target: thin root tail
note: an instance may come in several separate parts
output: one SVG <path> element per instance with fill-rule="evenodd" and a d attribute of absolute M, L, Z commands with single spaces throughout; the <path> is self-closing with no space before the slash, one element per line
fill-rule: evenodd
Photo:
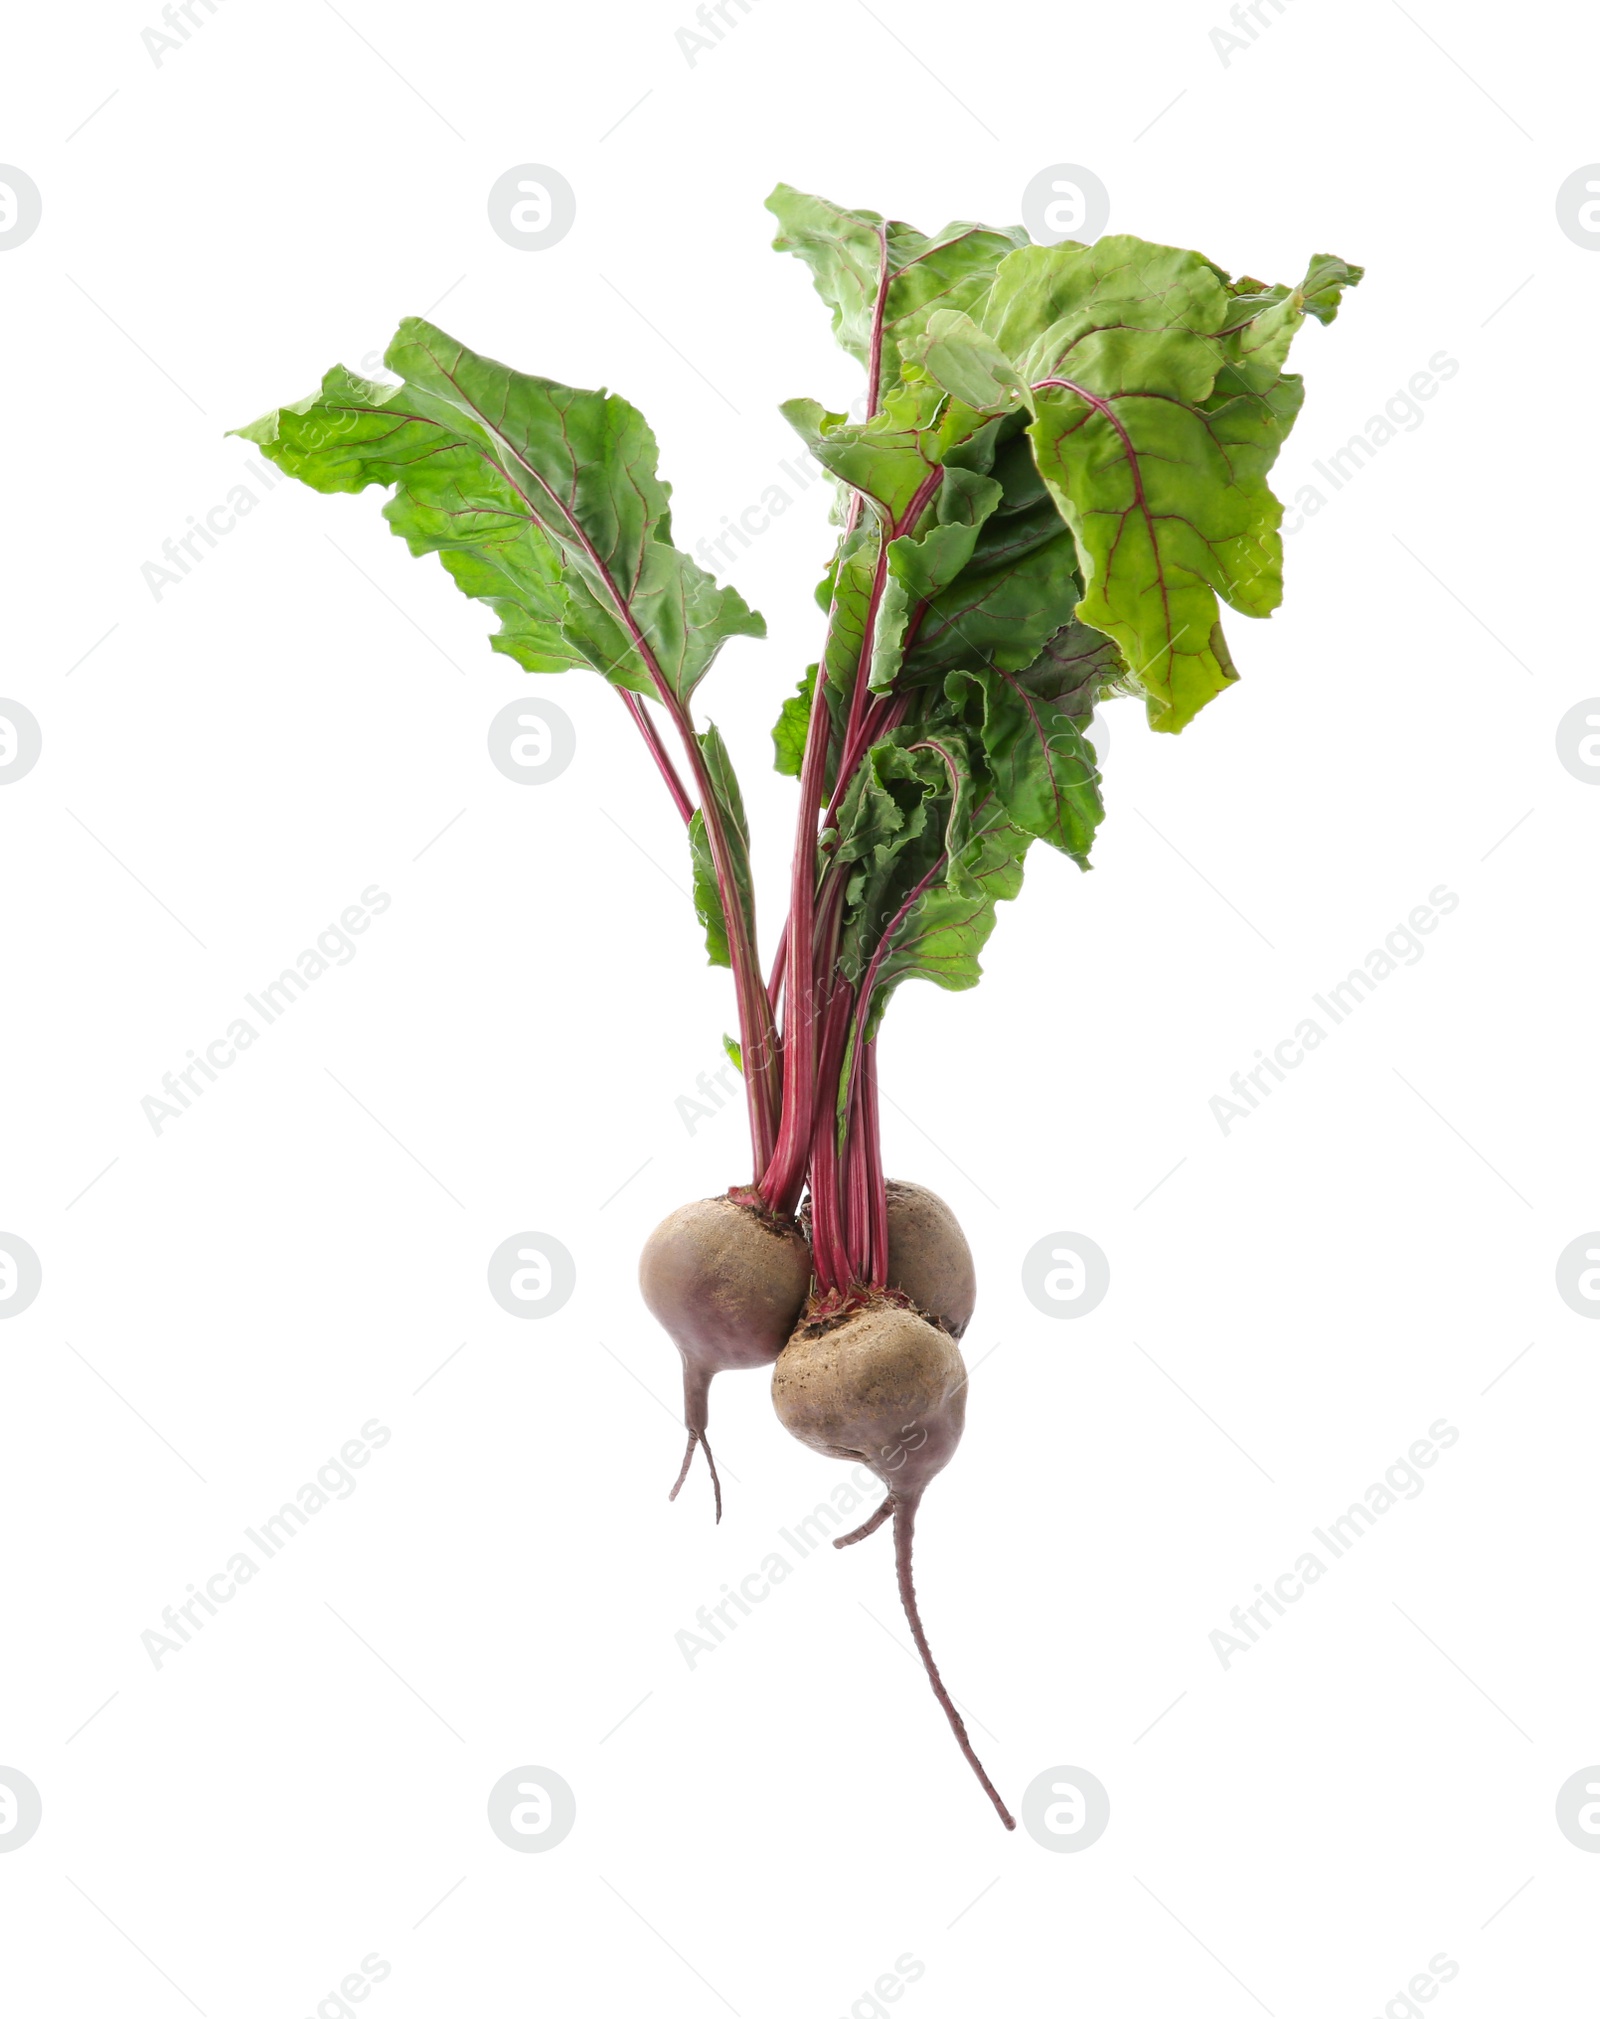
<path fill-rule="evenodd" d="M 722 1517 L 722 1499 L 719 1478 L 710 1445 L 703 1429 L 698 1434 L 698 1440 L 704 1452 L 714 1488 L 715 1504 L 715 1521 L 719 1524 Z"/>
<path fill-rule="evenodd" d="M 720 1523 L 722 1516 L 722 1500 L 719 1477 L 709 1443 L 703 1430 L 691 1428 L 679 1474 L 669 1493 L 669 1501 L 675 1501 L 687 1477 L 697 1446 L 704 1450 L 714 1489 L 716 1522 Z"/>
<path fill-rule="evenodd" d="M 921 1622 L 912 1579 L 912 1548 L 914 1521 L 919 1496 L 898 1500 L 892 1495 L 897 1576 L 901 1600 L 915 1642 L 936 1697 L 943 1708 L 962 1751 L 1007 1829 L 1015 1830 L 1015 1822 L 972 1747 L 963 1720 L 942 1681 Z"/>
<path fill-rule="evenodd" d="M 681 1468 L 676 1480 L 669 1493 L 669 1501 L 675 1501 L 687 1477 L 699 1437 L 697 1432 L 691 1428 L 688 1435 L 688 1440 Z"/>
<path fill-rule="evenodd" d="M 833 1546 L 840 1549 L 858 1543 L 873 1534 L 893 1514 L 895 1502 L 891 1493 L 869 1518 L 855 1529 L 844 1535 L 834 1538 Z"/>

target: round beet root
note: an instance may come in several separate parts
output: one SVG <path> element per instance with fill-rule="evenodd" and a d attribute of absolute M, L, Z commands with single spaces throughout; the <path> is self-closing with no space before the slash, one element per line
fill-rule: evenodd
<path fill-rule="evenodd" d="M 889 1180 L 886 1186 L 888 1239 L 887 1284 L 902 1291 L 920 1311 L 940 1322 L 957 1340 L 964 1334 L 977 1300 L 973 1257 L 957 1218 L 945 1202 L 931 1190 L 909 1181 Z"/>
<path fill-rule="evenodd" d="M 876 1513 L 851 1534 L 835 1538 L 837 1547 L 865 1538 L 893 1514 L 897 1583 L 904 1611 L 928 1678 L 965 1757 L 1007 1828 L 1016 1824 L 973 1749 L 962 1718 L 940 1677 L 921 1619 L 912 1578 L 913 1531 L 924 1488 L 952 1457 L 963 1431 L 967 1378 L 959 1348 L 950 1334 L 915 1311 L 883 1298 L 871 1300 L 840 1317 L 803 1320 L 778 1358 L 773 1375 L 774 1404 L 784 1426 L 803 1443 L 831 1457 L 861 1461 L 885 1483 L 889 1496 Z"/>
<path fill-rule="evenodd" d="M 826 1455 L 863 1462 L 899 1497 L 919 1492 L 953 1455 L 964 1425 L 967 1375 L 955 1339 L 914 1311 L 887 1301 L 872 1301 L 834 1321 L 800 1325 L 779 1356 L 773 1377 L 773 1399 L 780 1421 L 797 1439 Z"/>
<path fill-rule="evenodd" d="M 649 1236 L 640 1258 L 640 1286 L 645 1302 L 678 1347 L 684 1366 L 684 1421 L 689 1434 L 682 1469 L 669 1497 L 677 1497 L 697 1444 L 704 1449 L 713 1480 L 718 1520 L 721 1512 L 720 1487 L 706 1434 L 709 1382 L 718 1371 L 769 1365 L 779 1356 L 806 1299 L 811 1279 L 811 1251 L 797 1230 L 725 1195 L 692 1202 L 672 1212 Z"/>

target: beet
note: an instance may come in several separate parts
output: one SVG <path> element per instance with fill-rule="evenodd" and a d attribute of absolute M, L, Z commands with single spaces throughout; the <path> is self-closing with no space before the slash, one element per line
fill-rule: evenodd
<path fill-rule="evenodd" d="M 887 1283 L 904 1293 L 917 1308 L 960 1340 L 972 1317 L 976 1299 L 976 1275 L 971 1251 L 955 1214 L 937 1194 L 914 1182 L 889 1179 L 886 1186 L 888 1246 Z"/>
<path fill-rule="evenodd" d="M 913 1530 L 922 1493 L 955 1452 L 964 1428 L 967 1376 L 959 1349 L 949 1332 L 889 1296 L 873 1296 L 838 1316 L 807 1315 L 779 1356 L 773 1372 L 773 1399 L 780 1421 L 799 1440 L 822 1454 L 865 1464 L 888 1487 L 889 1499 L 856 1532 L 836 1540 L 842 1545 L 872 1533 L 892 1512 L 898 1584 L 903 1607 L 930 1683 L 965 1756 L 1007 1828 L 1016 1824 L 974 1751 L 962 1719 L 939 1674 L 920 1617 L 912 1577 Z"/>
<path fill-rule="evenodd" d="M 684 1367 L 684 1420 L 689 1435 L 682 1467 L 668 1498 L 677 1498 L 698 1444 L 704 1451 L 713 1482 L 717 1520 L 721 1518 L 720 1485 L 707 1436 L 709 1382 L 718 1371 L 770 1365 L 779 1355 L 805 1302 L 811 1280 L 811 1251 L 793 1223 L 726 1195 L 687 1203 L 667 1216 L 647 1239 L 639 1263 L 640 1288 L 646 1303 L 678 1348 Z"/>

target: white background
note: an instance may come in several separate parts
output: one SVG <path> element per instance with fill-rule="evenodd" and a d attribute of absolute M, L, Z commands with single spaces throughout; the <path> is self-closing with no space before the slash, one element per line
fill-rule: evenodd
<path fill-rule="evenodd" d="M 157 66 L 140 41 L 153 5 L 24 10 L 8 24 L 0 152 L 41 187 L 43 226 L 0 261 L 4 693 L 40 719 L 43 759 L 0 797 L 8 966 L 0 1223 L 43 1257 L 43 1293 L 0 1331 L 0 1758 L 43 1791 L 43 1827 L 0 1866 L 0 1982 L 15 2013 L 307 2019 L 375 1951 L 392 1969 L 358 2009 L 383 2016 L 563 2011 L 879 2019 L 871 1987 L 908 1955 L 926 1967 L 892 2004 L 911 2019 L 1016 2011 L 1375 2018 L 1440 1953 L 1460 1968 L 1426 2008 L 1453 2016 L 1582 2009 L 1600 1868 L 1556 1829 L 1556 1789 L 1600 1754 L 1593 1583 L 1598 1329 L 1556 1297 L 1555 1256 L 1596 1223 L 1594 850 L 1600 793 L 1557 764 L 1556 722 L 1600 688 L 1592 638 L 1595 258 L 1557 230 L 1556 188 L 1594 158 L 1595 33 L 1572 11 L 1294 0 L 1224 65 L 1221 4 L 1060 8 L 761 0 L 690 66 L 673 6 L 540 9 L 224 0 Z M 882 1045 L 887 1166 L 948 1196 L 979 1255 L 969 1433 L 923 1512 L 920 1581 L 931 1637 L 1003 1791 L 1077 1764 L 1110 1790 L 1110 1829 L 1076 1856 L 1000 1831 L 907 1653 L 885 1542 L 810 1558 L 692 1672 L 673 1639 L 832 1488 L 837 1473 L 778 1431 L 759 1376 L 715 1388 L 728 1517 L 714 1529 L 703 1472 L 674 1507 L 676 1359 L 637 1298 L 636 1250 L 668 1207 L 749 1176 L 736 1109 L 688 1131 L 673 1103 L 718 1063 L 731 995 L 697 949 L 681 828 L 613 697 L 587 673 L 533 682 L 485 648 L 486 616 L 388 534 L 374 494 L 328 501 L 285 482 L 157 601 L 140 568 L 241 481 L 246 447 L 223 432 L 374 354 L 409 312 L 521 367 L 625 392 L 654 422 L 686 546 L 756 500 L 795 449 L 776 402 L 860 390 L 799 264 L 769 252 L 775 179 L 917 221 L 1013 220 L 1026 181 L 1061 160 L 1093 167 L 1123 228 L 1280 280 L 1326 249 L 1369 266 L 1337 325 L 1299 338 L 1309 397 L 1275 480 L 1285 498 L 1441 349 L 1460 372 L 1289 544 L 1284 611 L 1228 627 L 1243 681 L 1175 740 L 1116 705 L 1094 874 L 1036 850 L 972 995 L 904 990 Z M 820 635 L 810 592 L 830 544 L 817 484 L 729 570 L 772 634 L 731 645 L 702 693 L 743 768 L 771 949 L 794 810 L 766 731 Z M 393 898 L 358 947 L 159 1137 L 139 1105 L 373 882 Z M 1441 882 L 1460 907 L 1285 1085 L 1224 1136 L 1207 1105 Z M 139 1638 L 373 1417 L 393 1436 L 333 1505 L 158 1671 Z M 1208 1638 L 1440 1417 L 1460 1440 L 1324 1581 L 1225 1671 Z M 1110 1296 L 1074 1324 L 1041 1317 L 1021 1294 L 1020 1257 L 1055 1230 L 1090 1234 L 1111 1258 Z M 579 756 L 559 781 L 519 787 L 488 763 L 488 720 L 531 689 L 574 718 Z M 556 165 L 577 191 L 577 226 L 548 252 L 514 251 L 488 229 L 488 186 L 526 161 Z M 558 1316 L 519 1323 L 487 1296 L 488 1253 L 523 1228 L 567 1244 L 579 1287 Z M 578 1826 L 548 1855 L 515 1856 L 486 1826 L 488 1788 L 525 1763 L 567 1778 Z"/>

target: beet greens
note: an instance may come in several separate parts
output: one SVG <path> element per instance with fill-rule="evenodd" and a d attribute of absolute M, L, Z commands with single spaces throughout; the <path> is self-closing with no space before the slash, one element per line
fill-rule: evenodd
<path fill-rule="evenodd" d="M 533 673 L 590 666 L 615 688 L 688 831 L 695 901 L 710 962 L 731 970 L 751 1136 L 751 1181 L 670 1215 L 645 1246 L 641 1289 L 683 1356 L 687 1448 L 675 1495 L 699 1446 L 722 1503 L 706 1435 L 709 1382 L 719 1370 L 771 1365 L 779 1419 L 813 1449 L 865 1462 L 886 1484 L 884 1505 L 840 1546 L 894 1518 L 899 1589 L 920 1655 L 965 1754 L 1008 1828 L 1013 1822 L 979 1762 L 933 1661 L 911 1583 L 911 1537 L 923 1490 L 956 1449 L 965 1419 L 966 1374 L 957 1345 L 975 1294 L 970 1253 L 949 1208 L 921 1188 L 884 1177 L 875 1052 L 886 1004 L 906 979 L 971 988 L 1000 901 L 1017 897 L 1028 848 L 1042 840 L 1085 868 L 1103 809 L 1088 724 L 1099 703 L 1142 695 L 1151 728 L 1173 734 L 1236 678 L 1219 605 L 1260 618 L 1282 599 L 1281 508 L 1265 480 L 1302 403 L 1302 381 L 1282 368 L 1305 317 L 1329 323 L 1362 269 L 1319 254 L 1295 288 L 1233 279 L 1203 256 L 1126 236 L 1034 247 L 1023 230 L 954 223 L 936 235 L 779 186 L 769 200 L 783 249 L 805 261 L 842 344 L 867 375 L 862 421 L 796 399 L 782 411 L 836 486 L 837 545 L 816 596 L 826 616 L 820 650 L 774 727 L 778 769 L 800 784 L 787 920 L 763 978 L 744 801 L 717 727 L 695 725 L 692 698 L 727 638 L 764 636 L 763 619 L 675 545 L 652 431 L 625 399 L 524 374 L 476 354 L 420 318 L 403 321 L 384 361 L 399 383 L 366 381 L 336 366 L 316 393 L 239 431 L 289 474 L 326 493 L 385 486 L 390 526 L 499 617 L 490 645 Z"/>

